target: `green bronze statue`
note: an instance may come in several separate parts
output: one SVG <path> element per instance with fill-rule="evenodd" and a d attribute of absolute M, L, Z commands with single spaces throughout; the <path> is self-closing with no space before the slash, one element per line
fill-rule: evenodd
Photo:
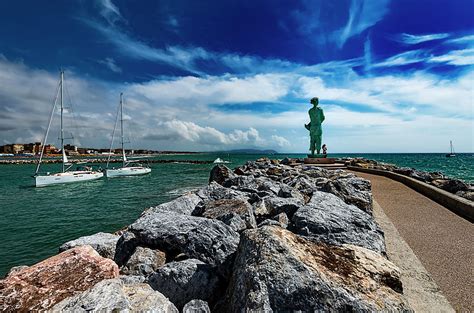
<path fill-rule="evenodd" d="M 309 101 L 313 106 L 308 112 L 310 119 L 310 124 L 305 124 L 305 128 L 310 131 L 310 143 L 311 157 L 316 157 L 314 153 L 316 149 L 319 156 L 321 148 L 322 138 L 322 123 L 325 119 L 323 111 L 320 107 L 318 107 L 319 100 L 316 96 Z"/>

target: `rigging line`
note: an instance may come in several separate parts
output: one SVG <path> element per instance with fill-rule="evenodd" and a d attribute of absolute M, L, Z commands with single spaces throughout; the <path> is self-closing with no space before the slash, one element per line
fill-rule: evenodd
<path fill-rule="evenodd" d="M 109 154 L 107 160 L 106 168 L 108 168 L 108 166 L 110 162 L 112 148 L 114 140 L 114 138 L 118 121 L 120 111 L 120 107 L 119 105 L 116 113 L 116 117 L 113 131 L 111 141 L 109 150 Z"/>
<path fill-rule="evenodd" d="M 57 102 L 59 96 L 60 88 L 60 82 L 57 87 L 56 95 L 54 99 L 53 106 L 50 115 L 50 117 L 47 129 L 46 130 L 41 149 L 40 158 L 39 158 L 35 173 L 35 175 L 37 175 L 40 168 L 40 167 L 44 152 L 47 139 L 55 110 Z"/>

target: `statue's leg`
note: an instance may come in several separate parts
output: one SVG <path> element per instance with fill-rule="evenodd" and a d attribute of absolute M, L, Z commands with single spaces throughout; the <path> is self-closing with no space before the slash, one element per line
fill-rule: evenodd
<path fill-rule="evenodd" d="M 310 142 L 310 146 L 311 154 L 314 155 L 315 149 L 315 143 L 314 139 L 311 139 Z"/>
<path fill-rule="evenodd" d="M 316 149 L 318 154 L 320 154 L 322 139 L 322 135 L 317 135 L 316 138 Z"/>

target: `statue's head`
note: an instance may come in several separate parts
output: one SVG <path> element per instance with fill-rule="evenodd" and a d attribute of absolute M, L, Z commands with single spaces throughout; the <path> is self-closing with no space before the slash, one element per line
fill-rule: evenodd
<path fill-rule="evenodd" d="M 319 103 L 319 98 L 317 97 L 313 97 L 310 101 L 310 103 L 314 105 L 315 106 L 317 106 Z"/>

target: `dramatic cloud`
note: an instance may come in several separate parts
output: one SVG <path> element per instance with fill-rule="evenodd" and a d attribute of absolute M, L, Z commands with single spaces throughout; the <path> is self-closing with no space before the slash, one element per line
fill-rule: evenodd
<path fill-rule="evenodd" d="M 443 39 L 448 37 L 451 36 L 447 33 L 428 34 L 424 35 L 415 35 L 404 33 L 397 38 L 397 41 L 407 44 L 413 45 L 416 44 L 424 42 Z"/>
<path fill-rule="evenodd" d="M 398 54 L 387 59 L 379 63 L 372 65 L 375 67 L 384 67 L 399 66 L 411 64 L 420 62 L 425 61 L 427 57 L 427 53 L 423 50 L 411 50 L 413 51 L 409 51 Z"/>
<path fill-rule="evenodd" d="M 275 101 L 287 94 L 290 86 L 286 76 L 277 74 L 262 74 L 243 78 L 239 78 L 231 76 L 210 77 L 202 78 L 189 76 L 176 79 L 171 79 L 152 81 L 142 84 L 136 84 L 130 87 L 130 91 L 134 93 L 142 95 L 149 99 L 160 103 L 173 104 L 180 104 L 184 106 L 199 104 L 218 104 L 249 103 L 259 101 Z"/>
<path fill-rule="evenodd" d="M 388 11 L 389 0 L 380 0 L 376 1 L 362 0 L 352 0 L 350 6 L 348 19 L 345 26 L 334 33 L 334 39 L 340 48 L 342 48 L 347 40 L 352 37 L 361 33 L 381 20 Z"/>

